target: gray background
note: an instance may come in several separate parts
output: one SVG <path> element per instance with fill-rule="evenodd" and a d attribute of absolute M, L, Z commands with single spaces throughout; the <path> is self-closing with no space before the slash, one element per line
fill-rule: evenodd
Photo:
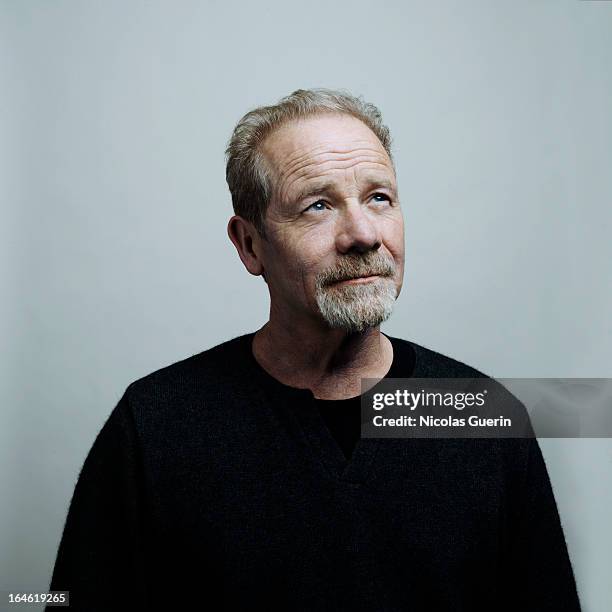
<path fill-rule="evenodd" d="M 378 104 L 392 130 L 407 232 L 407 269 L 403 293 L 386 331 L 444 352 L 498 377 L 612 377 L 611 263 L 612 3 L 567 1 L 303 2 L 71 2 L 6 0 L 0 4 L 0 163 L 2 294 L 2 352 L 0 454 L 0 589 L 46 589 L 76 476 L 95 435 L 129 383 L 151 371 L 261 326 L 268 315 L 264 282 L 246 274 L 225 233 L 232 206 L 225 183 L 223 151 L 234 123 L 252 106 L 269 103 L 299 87 L 344 87 Z M 542 446 L 554 486 L 585 611 L 611 610 L 612 440 L 542 440 Z"/>

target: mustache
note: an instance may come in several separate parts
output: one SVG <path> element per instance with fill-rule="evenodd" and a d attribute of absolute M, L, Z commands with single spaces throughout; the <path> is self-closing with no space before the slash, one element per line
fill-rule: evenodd
<path fill-rule="evenodd" d="M 316 278 L 316 282 L 319 287 L 323 287 L 340 281 L 349 280 L 358 277 L 377 275 L 383 277 L 392 277 L 395 273 L 395 264 L 393 260 L 378 252 L 371 251 L 363 255 L 346 255 L 341 257 L 335 265 L 321 272 Z"/>

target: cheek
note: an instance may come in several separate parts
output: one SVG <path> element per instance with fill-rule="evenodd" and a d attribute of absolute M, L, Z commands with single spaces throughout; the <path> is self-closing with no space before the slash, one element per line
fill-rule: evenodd
<path fill-rule="evenodd" d="M 293 256 L 296 261 L 300 262 L 302 270 L 308 274 L 318 272 L 321 268 L 321 263 L 329 258 L 329 253 L 333 251 L 333 241 L 327 236 L 322 233 L 312 232 L 307 235 L 294 237 L 293 246 Z"/>
<path fill-rule="evenodd" d="M 386 245 L 396 262 L 404 259 L 404 235 L 403 220 L 392 219 L 385 227 Z"/>
<path fill-rule="evenodd" d="M 316 274 L 320 272 L 322 268 L 321 262 L 326 259 L 326 242 L 323 237 L 312 234 L 308 236 L 297 236 L 295 234 L 278 237 L 269 255 L 269 265 L 275 269 L 277 276 L 282 276 L 284 282 L 293 286 L 294 290 L 300 289 L 305 292 L 311 292 L 314 287 L 314 281 Z"/>

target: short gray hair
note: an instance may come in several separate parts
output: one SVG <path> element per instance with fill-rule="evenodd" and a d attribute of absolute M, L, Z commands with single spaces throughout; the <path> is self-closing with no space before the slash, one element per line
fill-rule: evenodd
<path fill-rule="evenodd" d="M 252 223 L 261 236 L 265 238 L 264 220 L 271 193 L 271 188 L 260 146 L 271 133 L 289 121 L 327 113 L 345 114 L 357 118 L 373 131 L 380 141 L 392 161 L 390 132 L 382 120 L 382 115 L 376 106 L 344 91 L 317 88 L 315 89 L 300 89 L 281 99 L 277 104 L 255 108 L 243 116 L 235 127 L 226 150 L 226 179 L 231 193 L 234 212 Z"/>

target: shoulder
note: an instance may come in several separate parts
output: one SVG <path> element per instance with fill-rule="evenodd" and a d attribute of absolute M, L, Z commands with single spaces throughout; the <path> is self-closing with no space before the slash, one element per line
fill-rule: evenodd
<path fill-rule="evenodd" d="M 154 399 L 158 402 L 166 398 L 175 400 L 182 395 L 190 395 L 195 389 L 200 396 L 209 394 L 231 380 L 235 380 L 236 374 L 240 372 L 245 345 L 253 335 L 252 333 L 239 336 L 196 354 L 161 368 L 133 381 L 128 387 L 126 392 L 133 401 L 143 401 Z"/>
<path fill-rule="evenodd" d="M 395 349 L 406 355 L 412 352 L 413 368 L 411 378 L 463 379 L 486 379 L 482 381 L 489 394 L 489 398 L 501 412 L 491 415 L 491 408 L 485 416 L 497 416 L 503 414 L 511 418 L 515 426 L 514 431 L 520 434 L 518 437 L 479 439 L 470 440 L 465 448 L 470 448 L 480 455 L 480 450 L 485 447 L 498 450 L 500 461 L 504 461 L 508 469 L 520 472 L 525 470 L 527 458 L 531 451 L 537 457 L 539 451 L 529 414 L 524 404 L 496 379 L 461 361 L 408 340 L 389 337 Z M 451 444 L 458 443 L 463 447 L 467 440 L 458 438 Z M 469 380 L 468 385 L 479 384 Z"/>
<path fill-rule="evenodd" d="M 411 341 L 393 337 L 389 337 L 393 344 L 394 349 L 398 348 L 403 352 L 412 351 L 414 361 L 413 378 L 489 378 L 489 376 L 475 368 L 459 360 L 435 351 Z"/>
<path fill-rule="evenodd" d="M 131 453 L 137 451 L 149 461 L 170 461 L 165 449 L 176 449 L 182 446 L 194 448 L 205 440 L 212 440 L 235 417 L 244 393 L 240 380 L 248 376 L 244 373 L 246 348 L 252 334 L 245 334 L 154 371 L 130 383 L 108 418 L 97 443 L 97 448 L 109 448 L 109 453 L 116 453 L 119 446 Z"/>

